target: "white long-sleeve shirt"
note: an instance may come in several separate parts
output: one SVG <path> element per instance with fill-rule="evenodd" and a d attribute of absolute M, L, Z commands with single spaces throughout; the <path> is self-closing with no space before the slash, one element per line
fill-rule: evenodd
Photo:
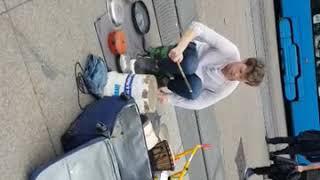
<path fill-rule="evenodd" d="M 197 110 L 202 109 L 214 104 L 219 101 L 231 94 L 235 90 L 239 83 L 239 81 L 231 81 L 225 78 L 222 72 L 223 67 L 228 64 L 236 61 L 240 61 L 240 54 L 238 48 L 230 41 L 206 26 L 201 23 L 197 22 L 193 22 L 189 28 L 197 35 L 194 41 L 196 44 L 199 61 L 198 67 L 196 71 L 196 75 L 202 80 L 202 90 L 199 96 L 195 99 L 187 99 L 180 96 L 174 93 L 168 94 L 169 102 L 174 105 L 188 109 L 192 109 Z"/>

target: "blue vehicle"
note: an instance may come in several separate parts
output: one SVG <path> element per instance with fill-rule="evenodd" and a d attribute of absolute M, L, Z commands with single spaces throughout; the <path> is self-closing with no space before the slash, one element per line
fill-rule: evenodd
<path fill-rule="evenodd" d="M 319 105 L 320 83 L 320 0 L 280 0 L 276 2 L 278 6 L 277 10 L 278 14 L 277 22 L 280 59 L 284 98 L 287 115 L 288 125 L 289 132 L 293 135 L 297 135 L 301 131 L 312 129 L 320 129 L 320 114 Z M 299 163 L 308 163 L 303 157 L 297 157 Z"/>

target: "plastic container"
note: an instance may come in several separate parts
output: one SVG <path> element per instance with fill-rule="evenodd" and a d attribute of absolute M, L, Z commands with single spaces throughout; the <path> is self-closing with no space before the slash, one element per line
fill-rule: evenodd
<path fill-rule="evenodd" d="M 140 111 L 142 114 L 146 113 L 155 112 L 156 108 L 157 98 L 157 83 L 156 79 L 153 75 L 131 74 L 126 74 L 120 73 L 113 71 L 108 73 L 108 81 L 104 89 L 104 96 L 120 96 L 120 94 L 124 92 L 126 94 L 134 98 Z"/>

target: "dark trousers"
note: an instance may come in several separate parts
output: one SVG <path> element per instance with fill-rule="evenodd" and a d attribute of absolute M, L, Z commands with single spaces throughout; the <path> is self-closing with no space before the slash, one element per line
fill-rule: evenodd
<path fill-rule="evenodd" d="M 255 174 L 260 175 L 267 175 L 270 179 L 275 180 L 296 180 L 300 179 L 300 173 L 296 171 L 297 163 L 293 160 L 278 156 L 274 156 L 270 158 L 273 162 L 274 163 L 269 166 L 254 168 L 252 169 Z"/>
<path fill-rule="evenodd" d="M 267 167 L 263 167 L 253 168 L 253 172 L 257 175 L 269 175 L 271 172 L 271 167 L 269 166 L 265 166 Z"/>
<path fill-rule="evenodd" d="M 287 144 L 289 145 L 285 148 L 284 149 L 273 152 L 271 153 L 274 155 L 288 154 L 292 156 L 293 156 L 298 153 L 299 153 L 299 146 L 293 145 L 296 143 L 296 139 L 293 137 L 275 137 L 277 138 L 272 138 L 268 140 L 268 143 L 271 144 Z"/>
<path fill-rule="evenodd" d="M 195 73 L 197 69 L 199 62 L 198 56 L 197 55 L 196 44 L 192 43 L 190 43 L 183 53 L 183 61 L 181 62 L 181 66 L 191 86 L 191 90 L 194 92 L 190 93 L 186 84 L 182 76 L 176 63 L 175 63 L 170 59 L 169 58 L 165 59 L 161 59 L 158 63 L 159 69 L 160 67 L 160 72 L 166 74 L 170 74 L 174 76 L 174 80 L 170 80 L 167 85 L 168 89 L 182 97 L 189 99 L 194 99 L 198 97 L 199 96 L 202 89 L 202 84 L 201 80 Z"/>
<path fill-rule="evenodd" d="M 272 152 L 273 155 L 290 154 L 288 155 L 293 156 L 300 153 L 300 149 L 296 146 L 287 146 L 286 148 L 276 151 Z"/>
<path fill-rule="evenodd" d="M 271 144 L 279 144 L 283 143 L 290 144 L 294 144 L 296 141 L 294 137 L 274 137 L 276 138 L 272 138 L 268 139 L 268 143 Z"/>
<path fill-rule="evenodd" d="M 268 177 L 269 178 L 275 180 L 285 180 L 290 179 L 291 175 L 293 180 L 295 176 L 299 176 L 299 174 L 294 174 L 295 168 L 295 167 L 291 165 L 281 164 L 272 164 L 272 165 L 264 167 L 260 167 L 256 168 L 253 169 L 253 172 L 258 175 L 267 175 Z"/>
<path fill-rule="evenodd" d="M 272 165 L 270 166 L 254 168 L 253 171 L 256 175 L 267 175 L 268 177 L 269 178 L 273 180 L 287 180 L 286 175 L 287 177 L 287 172 L 283 172 L 279 171 L 278 167 L 275 166 L 277 165 Z"/>

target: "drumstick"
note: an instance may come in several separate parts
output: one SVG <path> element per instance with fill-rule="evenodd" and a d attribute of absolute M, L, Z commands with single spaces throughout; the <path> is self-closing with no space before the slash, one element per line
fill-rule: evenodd
<path fill-rule="evenodd" d="M 186 85 L 187 85 L 189 92 L 192 93 L 193 92 L 190 84 L 187 79 L 185 74 L 180 64 L 180 62 L 177 62 L 177 65 L 182 76 L 184 80 Z"/>

